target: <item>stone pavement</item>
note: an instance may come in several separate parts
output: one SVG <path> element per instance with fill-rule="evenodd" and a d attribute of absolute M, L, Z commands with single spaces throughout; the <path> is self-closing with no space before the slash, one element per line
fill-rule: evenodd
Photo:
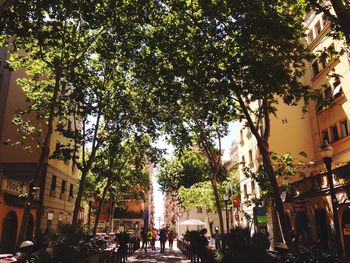
<path fill-rule="evenodd" d="M 189 263 L 190 261 L 182 253 L 177 247 L 176 241 L 175 240 L 173 246 L 173 250 L 168 249 L 168 241 L 166 244 L 165 252 L 163 253 L 160 252 L 160 243 L 158 240 L 156 243 L 156 250 L 152 252 L 150 248 L 148 248 L 147 253 L 143 250 L 140 249 L 134 253 L 134 255 L 128 258 L 127 262 L 138 263 L 151 263 L 156 262 L 163 263 L 167 262 L 176 263 Z"/>

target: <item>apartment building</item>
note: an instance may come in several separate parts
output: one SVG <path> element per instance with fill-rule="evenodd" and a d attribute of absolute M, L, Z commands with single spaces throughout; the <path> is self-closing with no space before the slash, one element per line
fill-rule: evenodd
<path fill-rule="evenodd" d="M 278 106 L 277 117 L 271 117 L 271 128 L 270 147 L 271 151 L 283 154 L 287 152 L 291 153 L 294 158 L 298 158 L 298 153 L 302 151 L 307 153 L 307 158 L 302 161 L 313 165 L 301 166 L 300 170 L 304 172 L 303 176 L 284 177 L 278 178 L 282 198 L 287 216 L 294 233 L 301 238 L 301 242 L 307 245 L 318 241 L 325 249 L 334 245 L 334 235 L 335 229 L 329 183 L 327 179 L 326 169 L 321 153 L 321 147 L 326 142 L 330 143 L 334 153 L 332 159 L 333 182 L 335 186 L 337 212 L 339 217 L 341 241 L 346 255 L 350 255 L 350 214 L 348 193 L 350 188 L 349 184 L 350 170 L 350 138 L 349 134 L 350 94 L 350 63 L 348 50 L 343 50 L 344 42 L 336 40 L 329 36 L 330 24 L 324 15 L 310 10 L 305 19 L 305 25 L 307 29 L 305 43 L 316 58 L 306 65 L 303 83 L 320 92 L 322 99 L 309 102 L 308 113 L 302 116 L 300 107 L 289 107 L 280 103 Z M 251 138 L 250 132 L 244 127 L 244 123 L 240 123 L 238 128 L 241 130 L 240 135 L 241 187 L 243 207 L 246 212 L 251 214 L 251 209 L 245 206 L 244 202 L 251 195 L 258 192 L 256 185 L 242 173 L 242 169 L 247 165 L 254 169 L 259 162 L 259 154 L 255 140 Z"/>
<path fill-rule="evenodd" d="M 240 163 L 239 167 L 241 199 L 241 208 L 244 212 L 241 216 L 241 226 L 250 227 L 252 232 L 261 231 L 268 231 L 272 239 L 277 242 L 282 240 L 277 237 L 279 229 L 273 226 L 279 225 L 275 209 L 268 203 L 263 203 L 257 202 L 261 195 L 261 191 L 258 184 L 253 178 L 247 177 L 244 171 L 247 167 L 255 173 L 262 162 L 262 158 L 255 138 L 243 120 L 237 124 L 239 132 L 238 145 L 238 152 Z M 296 164 L 300 161 L 307 163 L 314 160 L 314 155 L 311 135 L 310 130 L 309 113 L 302 113 L 302 104 L 295 106 L 286 106 L 281 101 L 278 105 L 277 116 L 271 116 L 271 132 L 269 140 L 270 151 L 282 155 L 288 153 L 292 155 Z M 290 184 L 296 180 L 299 180 L 300 176 L 298 175 L 292 178 L 288 177 L 278 178 L 279 185 Z M 251 109 L 259 107 L 259 102 L 251 102 Z M 306 153 L 306 157 L 300 157 L 300 152 Z M 306 172 L 309 168 L 299 167 Z M 289 221 L 291 220 L 292 215 L 288 215 Z"/>
<path fill-rule="evenodd" d="M 23 213 L 25 199 L 24 195 L 28 188 L 39 158 L 40 152 L 40 148 L 35 138 L 25 138 L 17 132 L 17 127 L 12 123 L 12 119 L 18 109 L 24 109 L 26 98 L 21 88 L 16 82 L 18 78 L 25 76 L 25 69 L 14 72 L 8 71 L 5 67 L 7 56 L 7 50 L 4 48 L 0 48 L 0 84 L 0 176 L 1 180 L 0 205 L 0 221 L 1 243 L 2 251 L 7 252 L 12 251 L 16 242 Z M 60 222 L 70 222 L 74 204 L 74 193 L 77 183 L 77 176 L 75 170 L 71 161 L 65 161 L 50 159 L 46 171 L 46 179 L 44 205 L 40 230 L 55 230 Z M 32 237 L 37 216 L 36 211 L 39 190 L 37 188 L 36 199 L 32 206 L 27 237 L 28 239 Z M 66 142 L 64 138 L 55 132 L 52 137 L 50 146 L 51 154 L 62 143 Z M 28 120 L 41 126 L 45 133 L 45 124 L 36 120 L 35 115 L 33 114 L 28 116 Z"/>
<path fill-rule="evenodd" d="M 334 153 L 332 157 L 333 179 L 336 197 L 336 208 L 339 219 L 341 243 L 348 257 L 350 253 L 350 217 L 348 193 L 350 170 L 350 144 L 349 127 L 350 105 L 349 101 L 350 95 L 350 65 L 349 54 L 346 50 L 342 51 L 345 45 L 343 41 L 335 40 L 329 35 L 330 29 L 330 22 L 326 19 L 325 15 L 310 11 L 305 18 L 306 33 L 307 37 L 305 43 L 316 58 L 307 65 L 305 75 L 303 80 L 305 85 L 319 91 L 323 98 L 309 103 L 309 117 L 313 149 L 315 160 L 315 166 L 309 177 L 292 184 L 290 203 L 300 203 L 293 209 L 298 211 L 295 215 L 296 227 L 309 239 L 320 242 L 322 246 L 326 248 L 332 246 L 335 229 L 329 183 L 325 171 L 325 167 L 320 150 L 325 141 L 330 144 Z"/>

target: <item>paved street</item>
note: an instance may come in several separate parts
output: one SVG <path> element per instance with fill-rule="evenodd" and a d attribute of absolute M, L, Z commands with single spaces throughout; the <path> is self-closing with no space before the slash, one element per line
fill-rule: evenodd
<path fill-rule="evenodd" d="M 190 262 L 177 248 L 176 241 L 174 241 L 174 243 L 173 250 L 169 250 L 168 245 L 168 241 L 166 244 L 166 248 L 164 253 L 160 253 L 160 244 L 158 240 L 156 243 L 156 251 L 151 251 L 150 247 L 147 252 L 147 253 L 143 251 L 139 250 L 135 252 L 135 253 L 132 257 L 128 258 L 127 262 L 134 262 L 132 263 L 145 262 L 149 263 L 152 262 L 161 262 L 159 263 L 165 262 L 182 263 L 186 263 Z"/>

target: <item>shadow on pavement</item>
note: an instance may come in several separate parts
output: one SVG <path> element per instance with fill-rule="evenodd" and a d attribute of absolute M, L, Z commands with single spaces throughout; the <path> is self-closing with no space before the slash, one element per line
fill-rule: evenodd
<path fill-rule="evenodd" d="M 143 250 L 138 250 L 132 257 L 128 258 L 127 262 L 131 262 L 135 263 L 142 262 L 149 262 L 147 263 L 158 262 L 160 263 L 165 262 L 182 263 L 186 263 L 191 262 L 176 248 L 176 244 L 174 241 L 174 249 L 170 251 L 167 247 L 164 253 L 161 253 L 160 250 L 159 244 L 156 244 L 156 251 L 151 251 L 150 249 L 146 252 Z"/>

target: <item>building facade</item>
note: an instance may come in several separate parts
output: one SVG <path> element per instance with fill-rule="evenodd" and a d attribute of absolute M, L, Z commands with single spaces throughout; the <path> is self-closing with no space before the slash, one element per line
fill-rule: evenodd
<path fill-rule="evenodd" d="M 322 98 L 309 102 L 307 114 L 301 114 L 301 106 L 289 107 L 280 102 L 277 107 L 277 117 L 271 116 L 271 134 L 269 144 L 271 151 L 281 154 L 291 153 L 296 163 L 300 157 L 298 152 L 305 152 L 307 157 L 302 159 L 306 165 L 300 165 L 298 171 L 303 172 L 303 176 L 297 175 L 292 177 L 282 176 L 278 178 L 281 194 L 285 209 L 292 231 L 304 245 L 310 245 L 314 242 L 318 242 L 322 247 L 327 248 L 334 246 L 335 228 L 329 182 L 328 183 L 325 165 L 321 153 L 322 145 L 327 142 L 333 147 L 334 154 L 332 158 L 333 182 L 335 186 L 336 202 L 336 211 L 339 217 L 340 235 L 341 242 L 346 255 L 350 255 L 350 211 L 349 207 L 350 149 L 349 123 L 350 109 L 350 65 L 349 52 L 344 47 L 343 41 L 333 39 L 329 34 L 330 30 L 330 24 L 322 13 L 318 14 L 311 10 L 305 18 L 306 34 L 305 44 L 315 56 L 314 60 L 306 64 L 305 74 L 302 80 L 304 84 L 319 92 Z M 246 165 L 254 169 L 260 164 L 259 150 L 256 146 L 256 141 L 251 136 L 244 123 L 240 123 L 238 129 L 241 129 L 239 146 L 242 202 L 244 210 L 251 215 L 251 208 L 245 206 L 245 200 L 258 191 L 256 185 L 244 175 L 243 170 Z M 271 226 L 272 218 L 268 218 Z"/>
<path fill-rule="evenodd" d="M 13 248 L 17 238 L 22 218 L 25 199 L 25 194 L 35 171 L 40 154 L 39 142 L 34 138 L 26 138 L 17 132 L 18 127 L 13 124 L 12 120 L 17 110 L 26 108 L 26 98 L 21 88 L 17 83 L 17 79 L 25 76 L 25 70 L 19 70 L 15 72 L 11 72 L 5 68 L 7 57 L 7 50 L 4 48 L 0 48 L 0 74 L 1 78 L 0 85 L 0 179 L 1 183 L 0 202 L 0 231 L 2 239 L 1 246 L 3 252 L 13 252 Z M 49 230 L 55 230 L 60 222 L 70 222 L 74 204 L 74 193 L 76 189 L 77 181 L 77 177 L 72 161 L 63 161 L 50 159 L 46 168 L 46 184 L 44 189 L 45 193 L 43 214 L 40 229 L 42 231 Z M 37 216 L 36 214 L 37 202 L 40 189 L 36 189 L 36 200 L 32 205 L 29 223 L 29 231 L 27 238 L 31 238 L 35 230 L 34 227 Z M 50 148 L 51 154 L 59 144 L 66 140 L 55 131 L 51 140 Z M 34 114 L 28 114 L 28 120 L 40 127 L 45 131 L 45 123 L 37 120 Z M 5 240 L 10 240 L 11 245 L 6 245 Z"/>

